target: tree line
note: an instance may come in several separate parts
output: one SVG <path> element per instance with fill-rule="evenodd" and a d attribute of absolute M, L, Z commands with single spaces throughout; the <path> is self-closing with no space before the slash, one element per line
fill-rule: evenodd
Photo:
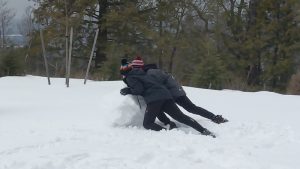
<path fill-rule="evenodd" d="M 195 0 L 84 0 L 32 0 L 35 4 L 35 8 L 32 8 L 22 24 L 25 34 L 28 38 L 28 44 L 24 50 L 25 64 L 24 73 L 45 75 L 41 47 L 39 30 L 43 29 L 46 45 L 47 55 L 51 76 L 64 77 L 66 68 L 67 41 L 71 26 L 74 30 L 71 77 L 83 78 L 86 69 L 96 30 L 99 29 L 96 48 L 93 58 L 93 65 L 91 71 L 91 78 L 99 80 L 115 80 L 120 79 L 119 70 L 119 63 L 121 58 L 133 59 L 135 55 L 141 55 L 146 63 L 155 63 L 162 69 L 174 75 L 183 85 L 216 89 L 236 89 L 248 91 L 266 90 L 284 93 L 288 91 L 299 92 L 299 83 L 300 17 L 300 2 L 295 0 Z"/>

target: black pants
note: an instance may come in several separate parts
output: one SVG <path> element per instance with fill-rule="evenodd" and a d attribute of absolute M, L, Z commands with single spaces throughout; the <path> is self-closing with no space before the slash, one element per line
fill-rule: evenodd
<path fill-rule="evenodd" d="M 213 119 L 215 115 L 212 113 L 200 107 L 199 107 L 192 103 L 192 101 L 186 96 L 180 96 L 182 97 L 178 97 L 175 101 L 175 102 L 189 112 L 195 114 L 199 115 L 208 119 Z"/>
<path fill-rule="evenodd" d="M 169 124 L 171 120 L 167 117 L 165 113 L 161 111 L 161 112 L 157 114 L 157 118 L 166 125 Z"/>
<path fill-rule="evenodd" d="M 205 128 L 204 128 L 195 120 L 181 112 L 181 111 L 177 106 L 173 100 L 159 100 L 161 101 L 156 101 L 148 104 L 147 107 L 144 118 L 143 126 L 147 129 L 158 131 L 163 129 L 164 128 L 155 123 L 155 119 L 160 112 L 164 112 L 171 116 L 171 117 L 177 121 L 187 125 L 202 133 Z"/>

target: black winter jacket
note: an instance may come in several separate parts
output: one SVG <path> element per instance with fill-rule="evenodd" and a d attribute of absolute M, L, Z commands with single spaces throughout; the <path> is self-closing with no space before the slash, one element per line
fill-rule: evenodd
<path fill-rule="evenodd" d="M 156 81 L 165 86 L 169 91 L 174 99 L 176 100 L 178 97 L 185 96 L 186 94 L 181 85 L 175 80 L 173 76 L 159 69 L 148 69 L 146 74 L 156 79 Z"/>
<path fill-rule="evenodd" d="M 147 73 L 140 69 L 133 69 L 127 74 L 125 79 L 126 83 L 130 88 L 131 92 L 131 94 L 135 95 L 139 95 L 143 96 L 146 103 L 148 104 L 155 101 L 162 100 L 173 99 L 171 94 L 170 93 L 167 88 L 157 82 L 153 77 L 146 74 Z"/>

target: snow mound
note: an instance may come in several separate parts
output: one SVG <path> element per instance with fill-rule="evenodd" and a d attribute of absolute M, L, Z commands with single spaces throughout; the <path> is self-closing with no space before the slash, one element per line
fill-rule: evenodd
<path fill-rule="evenodd" d="M 88 81 L 87 85 L 83 85 L 83 79 L 71 79 L 70 88 L 66 88 L 64 84 L 65 80 L 60 78 L 51 78 L 52 85 L 48 86 L 45 77 L 28 76 L 24 77 L 0 77 L 0 169 L 97 169 L 101 168 L 114 169 L 151 169 L 155 168 L 172 169 L 197 169 L 201 168 L 210 169 L 296 169 L 300 164 L 298 157 L 300 150 L 299 132 L 300 126 L 299 120 L 300 97 L 284 95 L 268 92 L 261 92 L 251 93 L 227 90 L 219 91 L 185 87 L 187 94 L 194 103 L 211 111 L 216 114 L 220 114 L 229 119 L 229 123 L 218 125 L 208 120 L 184 111 L 188 115 L 193 117 L 201 124 L 217 134 L 216 139 L 200 135 L 194 130 L 184 125 L 177 124 L 181 127 L 175 130 L 158 132 L 145 130 L 142 126 L 144 108 L 140 108 L 137 103 L 137 97 L 127 96 L 121 96 L 118 91 L 125 85 L 120 81 L 108 81 L 102 82 Z M 139 98 L 139 102 L 143 105 L 142 98 Z"/>

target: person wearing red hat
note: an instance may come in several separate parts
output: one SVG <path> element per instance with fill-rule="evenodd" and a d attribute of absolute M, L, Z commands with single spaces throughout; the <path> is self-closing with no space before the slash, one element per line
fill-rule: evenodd
<path fill-rule="evenodd" d="M 142 60 L 141 60 L 142 62 L 135 61 L 131 63 L 128 62 L 127 59 L 122 59 L 121 62 L 120 73 L 122 76 L 123 81 L 128 87 L 128 85 L 125 79 L 127 77 L 122 74 L 125 74 L 133 68 L 132 63 L 135 65 L 139 65 L 140 66 L 134 68 L 139 68 L 143 66 L 144 65 Z M 164 112 L 160 112 L 157 114 L 157 118 L 168 127 L 169 130 L 176 128 L 177 128 L 176 124 L 168 118 Z M 139 103 L 140 104 L 139 100 L 137 100 Z M 137 59 L 139 59 L 138 57 Z M 135 99 L 134 97 L 133 99 Z"/>
<path fill-rule="evenodd" d="M 137 57 L 133 60 L 132 60 L 131 64 L 132 68 L 143 68 L 144 67 L 144 63 L 141 57 L 142 56 L 135 56 Z"/>
<path fill-rule="evenodd" d="M 145 113 L 144 118 L 143 124 L 144 128 L 153 130 L 158 131 L 164 129 L 163 127 L 155 123 L 155 118 L 162 112 L 164 112 L 171 116 L 174 119 L 193 128 L 201 133 L 201 134 L 213 137 L 217 137 L 207 129 L 201 126 L 197 121 L 190 117 L 184 114 L 177 106 L 174 101 L 172 96 L 167 88 L 161 84 L 157 83 L 155 79 L 149 75 L 147 75 L 145 71 L 139 68 L 133 68 L 129 70 L 120 71 L 124 77 L 124 80 L 128 86 L 120 90 L 120 94 L 125 95 L 131 94 L 132 95 L 139 95 L 143 97 L 147 105 L 147 108 Z"/>

